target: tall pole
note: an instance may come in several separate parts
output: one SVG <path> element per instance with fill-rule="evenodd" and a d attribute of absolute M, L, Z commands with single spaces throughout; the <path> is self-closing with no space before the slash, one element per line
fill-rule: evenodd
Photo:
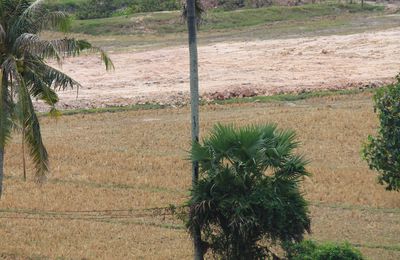
<path fill-rule="evenodd" d="M 187 0 L 187 16 L 189 48 L 190 60 L 190 82 L 191 104 L 191 114 L 192 142 L 199 142 L 199 95 L 198 64 L 197 41 L 197 31 L 196 9 L 195 11 L 196 5 L 195 0 Z M 197 225 L 195 225 L 192 231 L 193 232 L 192 236 L 194 241 L 194 260 L 203 260 L 202 244 L 200 227 Z M 192 161 L 192 187 L 197 183 L 199 174 L 199 165 L 197 161 Z"/>
<path fill-rule="evenodd" d="M 4 171 L 4 150 L 1 146 L 0 148 L 0 198 L 1 200 L 2 192 L 3 181 Z"/>
<path fill-rule="evenodd" d="M 7 121 L 5 119 L 4 106 L 5 108 L 4 102 L 5 98 L 4 97 L 5 90 L 2 88 L 8 86 L 3 85 L 3 69 L 0 69 L 0 117 L 2 117 L 0 121 L 0 200 L 2 195 L 3 189 L 4 168 L 4 158 L 5 136 L 4 132 L 5 126 L 1 124 L 3 124 Z"/>

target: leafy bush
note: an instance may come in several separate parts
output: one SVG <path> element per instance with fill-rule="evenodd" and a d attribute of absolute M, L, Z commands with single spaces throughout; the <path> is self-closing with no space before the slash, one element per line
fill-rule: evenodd
<path fill-rule="evenodd" d="M 191 192 L 191 198 L 189 202 L 190 212 L 187 224 L 190 231 L 197 226 L 200 227 L 205 244 L 209 246 L 214 254 L 222 259 L 264 259 L 272 254 L 269 246 L 301 241 L 305 232 L 310 230 L 310 221 L 307 205 L 299 189 L 298 185 L 302 178 L 307 175 L 305 168 L 306 162 L 302 156 L 292 154 L 297 145 L 294 131 L 279 131 L 274 124 L 259 126 L 250 126 L 236 129 L 232 126 L 218 125 L 214 127 L 210 137 L 204 140 L 203 144 L 193 143 L 191 155 L 192 160 L 199 162 L 200 170 L 200 178 Z"/>
<path fill-rule="evenodd" d="M 362 153 L 364 158 L 368 163 L 370 168 L 378 171 L 379 173 L 378 180 L 380 184 L 385 185 L 387 190 L 400 190 L 400 73 L 396 78 L 398 82 L 378 90 L 374 96 L 375 110 L 378 114 L 380 125 L 377 136 L 369 136 L 367 141 L 364 145 Z"/>
<path fill-rule="evenodd" d="M 108 0 L 88 0 L 90 1 L 84 3 L 79 6 L 76 14 L 77 18 L 82 19 L 90 19 L 101 18 L 110 17 L 113 11 L 114 9 L 115 11 L 115 6 L 113 2 Z"/>
<path fill-rule="evenodd" d="M 76 17 L 79 19 L 87 19 L 104 18 L 111 17 L 114 13 L 119 12 L 124 13 L 120 10 L 126 9 L 132 1 L 130 0 L 116 0 L 112 1 L 108 0 L 89 0 L 85 2 L 78 5 L 76 9 Z"/>
<path fill-rule="evenodd" d="M 242 8 L 258 8 L 272 5 L 272 0 L 216 0 L 215 7 L 221 8 L 225 10 L 234 10 Z"/>
<path fill-rule="evenodd" d="M 288 253 L 287 258 L 290 260 L 362 260 L 364 259 L 360 252 L 349 244 L 348 243 L 336 244 L 330 243 L 318 244 L 309 240 L 307 240 L 300 243 L 290 245 L 290 247 L 287 251 Z"/>

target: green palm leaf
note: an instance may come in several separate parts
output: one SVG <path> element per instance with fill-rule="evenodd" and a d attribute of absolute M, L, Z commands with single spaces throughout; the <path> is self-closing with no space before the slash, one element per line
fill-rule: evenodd
<path fill-rule="evenodd" d="M 305 168 L 308 162 L 303 156 L 295 154 L 294 150 L 298 145 L 294 131 L 287 130 L 283 131 L 277 129 L 275 124 L 237 128 L 232 125 L 217 125 L 213 129 L 210 135 L 200 143 L 192 143 L 191 159 L 199 162 L 201 172 L 199 181 L 194 185 L 188 204 L 191 210 L 187 226 L 190 231 L 197 225 L 202 229 L 202 236 L 211 247 L 214 254 L 223 259 L 266 259 L 270 252 L 264 241 L 287 243 L 301 240 L 305 232 L 310 232 L 310 220 L 306 203 L 299 188 L 299 183 L 308 173 Z"/>

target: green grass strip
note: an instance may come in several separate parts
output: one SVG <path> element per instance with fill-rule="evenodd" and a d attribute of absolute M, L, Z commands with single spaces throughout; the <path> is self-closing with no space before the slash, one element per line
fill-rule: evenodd
<path fill-rule="evenodd" d="M 313 91 L 296 94 L 281 94 L 269 96 L 260 96 L 240 98 L 235 98 L 223 100 L 202 101 L 200 105 L 204 106 L 212 104 L 226 105 L 231 104 L 260 103 L 283 102 L 291 102 L 313 98 L 319 98 L 331 96 L 350 95 L 355 95 L 363 93 L 371 93 L 375 91 L 375 88 L 367 88 L 363 89 L 334 90 Z M 81 109 L 61 110 L 60 115 L 68 116 L 69 115 L 86 114 L 109 113 L 146 110 L 156 110 L 175 107 L 177 107 L 172 105 L 163 105 L 155 103 L 148 103 L 144 104 L 136 104 L 128 106 L 120 106 L 100 108 Z M 39 116 L 50 116 L 50 113 L 39 113 Z"/>

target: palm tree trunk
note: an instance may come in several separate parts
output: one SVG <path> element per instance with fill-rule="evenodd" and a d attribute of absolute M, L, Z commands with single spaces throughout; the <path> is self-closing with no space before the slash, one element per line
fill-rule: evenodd
<path fill-rule="evenodd" d="M 192 136 L 192 142 L 199 142 L 199 94 L 198 71 L 198 64 L 197 41 L 196 22 L 195 1 L 197 0 L 187 0 L 188 37 L 189 39 L 190 67 L 190 82 L 191 104 L 191 114 Z M 202 260 L 203 258 L 202 244 L 200 227 L 197 225 L 192 230 L 193 234 L 194 244 L 194 260 Z M 196 184 L 198 180 L 199 171 L 199 167 L 198 162 L 194 161 L 192 165 L 192 185 Z"/>
<path fill-rule="evenodd" d="M 4 176 L 4 148 L 0 148 L 0 199 L 2 195 L 3 174 Z"/>
<path fill-rule="evenodd" d="M 23 180 L 26 181 L 26 167 L 25 150 L 25 129 L 23 125 L 22 134 L 22 144 L 21 142 L 22 148 L 21 146 L 22 150 L 22 155 L 23 171 Z"/>

